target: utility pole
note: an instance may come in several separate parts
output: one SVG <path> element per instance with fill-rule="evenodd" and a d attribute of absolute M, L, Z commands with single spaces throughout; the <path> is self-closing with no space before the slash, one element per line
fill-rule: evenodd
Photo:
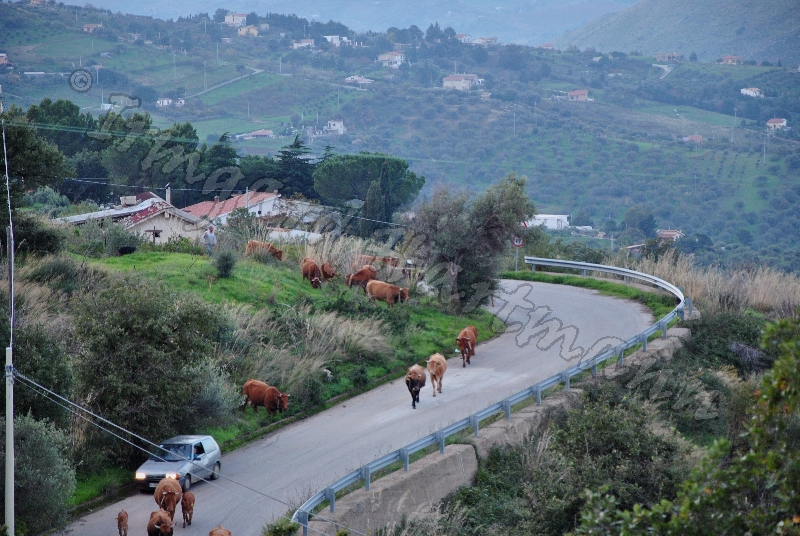
<path fill-rule="evenodd" d="M 172 51 L 173 59 L 173 65 L 174 81 L 177 81 L 176 66 L 176 54 L 174 50 Z"/>
<path fill-rule="evenodd" d="M 12 227 L 7 227 L 8 266 L 10 319 L 10 331 L 12 335 L 6 350 L 5 381 L 6 385 L 6 410 L 5 447 L 6 451 L 5 466 L 5 518 L 9 534 L 15 534 L 14 516 L 15 512 L 14 481 L 15 481 L 14 468 L 15 455 L 14 450 L 13 375 L 13 338 L 14 316 L 14 292 L 13 288 L 14 248 Z M 5 132 L 3 128 L 3 139 L 5 147 Z M 7 161 L 6 163 L 6 176 L 7 174 Z"/>
<path fill-rule="evenodd" d="M 765 160 L 766 144 L 766 140 L 767 138 L 765 134 L 763 141 L 763 163 L 765 166 Z"/>
<path fill-rule="evenodd" d="M 207 87 L 206 65 L 206 61 L 203 61 L 204 69 L 204 90 L 205 90 L 209 89 Z"/>
<path fill-rule="evenodd" d="M 736 127 L 737 115 L 737 109 L 735 106 L 734 108 L 735 119 L 734 124 L 732 129 L 731 142 L 732 143 L 734 143 L 734 131 Z"/>
<path fill-rule="evenodd" d="M 218 64 L 219 62 L 219 43 L 217 43 L 216 46 L 216 57 Z"/>

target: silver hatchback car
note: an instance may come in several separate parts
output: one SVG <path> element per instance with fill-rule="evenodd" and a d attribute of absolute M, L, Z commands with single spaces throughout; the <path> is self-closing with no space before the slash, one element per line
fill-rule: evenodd
<path fill-rule="evenodd" d="M 141 491 L 145 491 L 156 488 L 159 482 L 166 477 L 175 479 L 179 481 L 183 490 L 188 491 L 193 483 L 201 479 L 216 480 L 219 476 L 221 465 L 221 451 L 217 443 L 210 435 L 180 435 L 165 441 L 159 446 L 154 455 L 137 469 L 135 478 Z"/>

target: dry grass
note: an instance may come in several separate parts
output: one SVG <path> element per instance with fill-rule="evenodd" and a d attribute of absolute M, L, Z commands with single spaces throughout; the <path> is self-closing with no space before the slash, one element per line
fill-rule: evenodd
<path fill-rule="evenodd" d="M 800 277 L 765 266 L 752 269 L 737 269 L 725 270 L 716 266 L 700 267 L 695 265 L 689 256 L 672 253 L 663 256 L 657 261 L 650 259 L 635 259 L 619 257 L 610 262 L 615 265 L 654 275 L 682 288 L 685 295 L 692 298 L 696 305 L 706 311 L 740 311 L 751 309 L 772 317 L 782 317 L 795 316 L 800 305 Z"/>

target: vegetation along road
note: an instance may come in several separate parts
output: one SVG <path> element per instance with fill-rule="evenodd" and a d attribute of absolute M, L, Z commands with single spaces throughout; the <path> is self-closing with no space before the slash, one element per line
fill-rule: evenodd
<path fill-rule="evenodd" d="M 214 483 L 200 483 L 191 489 L 197 497 L 193 524 L 185 529 L 176 526 L 176 533 L 188 536 L 203 535 L 220 523 L 237 535 L 257 535 L 266 523 L 273 521 L 313 493 L 359 466 L 465 417 L 566 368 L 566 359 L 574 363 L 643 330 L 653 321 L 649 311 L 638 303 L 598 295 L 595 291 L 564 286 L 504 280 L 502 293 L 496 295 L 492 311 L 510 326 L 505 334 L 477 347 L 471 366 L 462 369 L 460 357 L 451 356 L 441 395 L 432 399 L 429 385 L 421 392 L 421 403 L 413 411 L 409 394 L 401 378 L 307 419 L 292 424 L 224 457 L 221 478 Z M 156 509 L 150 494 L 140 494 L 80 518 L 67 529 L 68 533 L 86 536 L 104 536 L 114 531 L 116 514 L 123 509 L 129 513 L 131 534 L 143 532 L 150 512 Z"/>

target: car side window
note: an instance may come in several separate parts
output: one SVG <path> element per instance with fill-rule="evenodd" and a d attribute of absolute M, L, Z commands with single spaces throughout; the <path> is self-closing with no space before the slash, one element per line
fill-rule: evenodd
<path fill-rule="evenodd" d="M 211 453 L 217 449 L 216 445 L 213 439 L 207 439 L 209 438 L 201 440 L 204 447 L 205 452 Z"/>
<path fill-rule="evenodd" d="M 203 446 L 202 443 L 196 443 L 194 447 L 194 451 L 195 455 L 199 456 L 205 454 L 205 451 Z"/>

